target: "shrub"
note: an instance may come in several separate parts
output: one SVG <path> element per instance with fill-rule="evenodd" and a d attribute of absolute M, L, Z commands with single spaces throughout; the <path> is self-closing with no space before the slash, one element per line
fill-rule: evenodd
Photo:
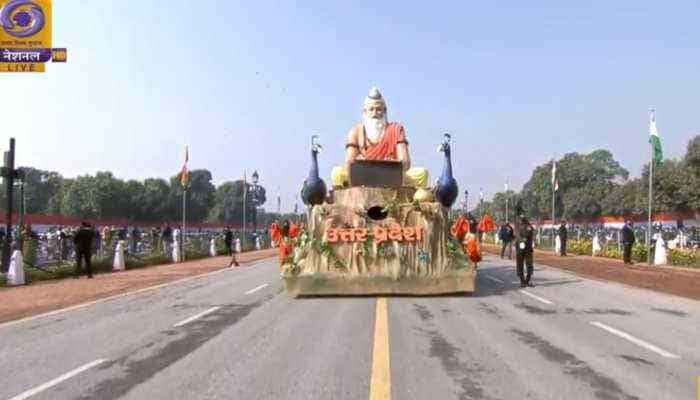
<path fill-rule="evenodd" d="M 700 268 L 700 251 L 696 250 L 670 249 L 668 253 L 668 262 L 672 265 L 693 267 L 694 268 Z"/>
<path fill-rule="evenodd" d="M 634 244 L 632 250 L 632 261 L 641 263 L 647 261 L 648 250 L 644 244 Z M 651 251 L 651 255 L 652 261 L 654 256 L 653 246 Z"/>
<path fill-rule="evenodd" d="M 600 256 L 608 258 L 617 259 L 623 259 L 623 251 L 619 249 L 615 246 L 605 246 L 601 251 Z"/>
<path fill-rule="evenodd" d="M 583 240 L 579 241 L 567 241 L 567 252 L 572 254 L 587 255 L 592 255 L 592 242 L 588 240 Z"/>
<path fill-rule="evenodd" d="M 185 259 L 186 261 L 190 261 L 204 258 L 209 257 L 208 251 L 199 249 L 195 249 L 191 250 L 187 250 L 185 253 Z"/>

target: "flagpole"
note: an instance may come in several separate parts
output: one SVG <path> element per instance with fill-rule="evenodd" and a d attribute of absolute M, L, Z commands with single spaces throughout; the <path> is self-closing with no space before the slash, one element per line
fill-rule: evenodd
<path fill-rule="evenodd" d="M 651 254 L 652 223 L 653 201 L 653 181 L 654 163 L 657 159 L 657 147 L 660 147 L 658 136 L 658 132 L 656 128 L 655 117 L 655 109 L 650 109 L 650 142 L 651 146 L 650 151 L 649 176 L 648 205 L 648 219 L 646 240 L 647 254 L 647 262 L 650 267 L 652 263 Z"/>
<path fill-rule="evenodd" d="M 247 181 L 245 171 L 244 172 L 244 183 L 243 206 L 243 223 L 241 244 L 241 251 L 243 252 L 245 251 L 246 235 L 246 227 L 247 195 Z"/>
<path fill-rule="evenodd" d="M 554 252 L 556 252 L 555 235 L 555 194 L 556 196 L 555 186 L 553 182 L 552 189 L 552 217 L 551 221 L 552 227 L 552 248 Z"/>
<path fill-rule="evenodd" d="M 551 183 L 552 181 L 552 204 L 551 208 L 552 212 L 551 224 L 552 234 L 552 248 L 554 252 L 556 252 L 555 229 L 555 206 L 556 184 L 556 160 L 553 159 L 552 176 Z"/>
<path fill-rule="evenodd" d="M 280 190 L 278 186 L 277 201 L 277 212 L 280 216 L 281 214 L 281 199 Z"/>
<path fill-rule="evenodd" d="M 181 234 L 182 238 L 181 249 L 181 255 L 182 261 L 185 261 L 185 251 L 186 229 L 186 195 L 187 191 L 186 186 L 183 186 L 183 202 L 182 225 L 182 230 Z"/>
<path fill-rule="evenodd" d="M 186 195 L 187 191 L 188 177 L 187 164 L 189 159 L 188 152 L 188 148 L 189 147 L 185 146 L 185 160 L 181 174 L 181 182 L 183 189 L 183 196 L 182 217 L 181 236 L 180 253 L 181 261 L 185 261 L 186 257 L 185 256 L 186 229 Z"/>
<path fill-rule="evenodd" d="M 508 186 L 508 182 L 506 179 L 505 192 L 506 199 L 505 202 L 505 221 L 508 222 L 509 218 L 508 219 L 509 215 L 508 209 L 509 205 L 509 197 L 508 192 L 509 188 Z"/>
<path fill-rule="evenodd" d="M 651 238 L 652 216 L 652 212 L 653 184 L 653 178 L 654 150 L 652 147 L 651 152 L 652 152 L 649 165 L 649 171 L 648 210 L 648 222 L 646 239 L 647 255 L 647 259 L 648 265 L 651 265 L 651 251 L 650 246 Z"/>
<path fill-rule="evenodd" d="M 505 221 L 508 222 L 509 218 L 509 210 L 508 208 L 509 204 L 509 200 L 507 192 L 506 194 L 505 212 Z"/>

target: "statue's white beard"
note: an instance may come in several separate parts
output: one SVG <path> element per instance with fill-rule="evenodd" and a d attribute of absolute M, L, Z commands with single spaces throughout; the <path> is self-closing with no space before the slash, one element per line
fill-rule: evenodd
<path fill-rule="evenodd" d="M 380 140 L 384 133 L 384 130 L 386 126 L 386 118 L 384 117 L 377 119 L 370 117 L 364 117 L 364 124 L 365 131 L 369 140 L 376 143 Z"/>

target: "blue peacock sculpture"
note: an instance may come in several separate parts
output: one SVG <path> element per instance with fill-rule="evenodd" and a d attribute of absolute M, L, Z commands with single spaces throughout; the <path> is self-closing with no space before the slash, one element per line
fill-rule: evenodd
<path fill-rule="evenodd" d="M 455 202 L 459 193 L 458 185 L 453 176 L 451 160 L 451 150 L 450 145 L 451 135 L 447 133 L 444 133 L 445 139 L 438 149 L 438 152 L 443 152 L 445 157 L 442 173 L 437 182 L 434 191 L 436 199 L 446 208 L 450 208 Z"/>
<path fill-rule="evenodd" d="M 327 190 L 325 182 L 319 177 L 317 156 L 322 147 L 318 142 L 318 136 L 312 136 L 311 161 L 311 165 L 308 176 L 305 180 L 301 192 L 301 198 L 304 204 L 312 206 L 322 204 L 326 198 Z"/>

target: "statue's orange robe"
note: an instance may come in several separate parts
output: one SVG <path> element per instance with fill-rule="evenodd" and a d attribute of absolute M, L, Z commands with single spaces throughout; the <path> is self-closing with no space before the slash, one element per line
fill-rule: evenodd
<path fill-rule="evenodd" d="M 397 148 L 398 142 L 405 142 L 404 133 L 404 129 L 402 125 L 398 123 L 393 122 L 386 125 L 382 140 L 379 143 L 373 144 L 368 141 L 365 134 L 363 137 L 365 142 L 362 146 L 361 154 L 365 160 L 398 160 Z"/>

